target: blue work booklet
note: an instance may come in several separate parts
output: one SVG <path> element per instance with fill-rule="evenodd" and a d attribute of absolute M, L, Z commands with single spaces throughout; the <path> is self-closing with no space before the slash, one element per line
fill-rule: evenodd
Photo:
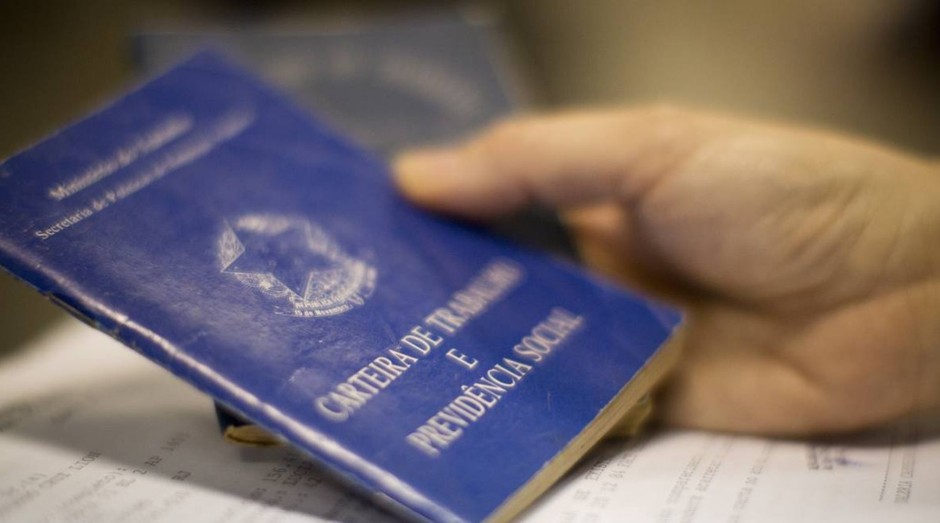
<path fill-rule="evenodd" d="M 292 443 L 368 497 L 408 518 L 438 521 L 503 521 L 522 510 L 604 435 L 664 372 L 673 350 L 660 350 L 674 328 L 674 319 L 639 297 L 610 286 L 570 266 L 412 207 L 396 193 L 386 166 L 242 70 L 213 54 L 201 54 L 142 86 L 93 115 L 0 164 L 0 265 L 95 327 L 105 331 L 240 414 Z"/>
<path fill-rule="evenodd" d="M 424 146 L 463 138 L 482 126 L 519 108 L 526 96 L 520 72 L 499 29 L 498 18 L 469 14 L 448 7 L 406 17 L 381 17 L 315 26 L 300 30 L 295 27 L 247 26 L 221 31 L 203 27 L 199 30 L 171 28 L 141 32 L 133 38 L 133 55 L 138 68 L 147 72 L 162 70 L 203 48 L 219 49 L 251 67 L 253 71 L 291 95 L 301 105 L 315 108 L 319 117 L 372 151 L 387 155 L 409 146 Z"/>

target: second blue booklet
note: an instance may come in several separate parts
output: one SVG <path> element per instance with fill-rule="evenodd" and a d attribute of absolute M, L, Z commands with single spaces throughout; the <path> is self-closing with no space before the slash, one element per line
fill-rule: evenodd
<path fill-rule="evenodd" d="M 504 520 L 519 512 L 589 449 L 665 370 L 667 354 L 659 350 L 675 326 L 644 300 L 593 278 L 575 268 L 414 208 L 396 194 L 386 167 L 249 75 L 216 56 L 204 53 L 173 69 L 93 115 L 0 164 L 0 264 L 83 319 L 110 334 L 263 427 L 286 438 L 350 484 L 401 515 L 436 521 Z"/>

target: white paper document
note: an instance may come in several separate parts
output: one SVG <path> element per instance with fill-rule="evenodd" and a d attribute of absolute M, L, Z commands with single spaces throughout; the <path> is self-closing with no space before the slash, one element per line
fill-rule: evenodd
<path fill-rule="evenodd" d="M 935 431 L 932 439 L 916 432 L 928 429 L 927 423 L 909 424 L 883 433 L 831 441 L 797 442 L 694 432 L 663 432 L 630 444 L 607 443 L 528 514 L 532 522 L 585 523 L 638 521 L 667 522 L 879 522 L 883 521 L 940 522 L 940 440 Z"/>
<path fill-rule="evenodd" d="M 36 342 L 0 359 L 0 521 L 280 522 L 305 521 L 384 522 L 394 519 L 327 478 L 319 469 L 291 448 L 246 448 L 224 443 L 219 433 L 211 403 L 205 396 L 111 339 L 73 320 L 53 329 Z M 940 521 L 940 423 L 920 419 L 879 433 L 827 441 L 797 442 L 694 432 L 662 432 L 631 442 L 613 442 L 604 445 L 521 518 L 528 522 L 580 523 L 638 521 L 664 522 L 831 521 Z"/>

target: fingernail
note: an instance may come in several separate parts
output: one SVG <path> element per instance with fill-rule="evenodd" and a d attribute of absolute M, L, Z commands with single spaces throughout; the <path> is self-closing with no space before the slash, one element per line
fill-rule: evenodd
<path fill-rule="evenodd" d="M 393 169 L 395 177 L 400 189 L 409 196 L 420 199 L 427 197 L 433 197 L 438 191 L 442 179 L 450 177 L 457 170 L 458 162 L 457 154 L 448 149 L 407 152 L 397 157 L 394 162 Z"/>

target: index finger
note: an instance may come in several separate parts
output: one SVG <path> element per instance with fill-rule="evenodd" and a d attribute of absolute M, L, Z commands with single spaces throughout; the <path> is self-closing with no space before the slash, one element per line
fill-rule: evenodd
<path fill-rule="evenodd" d="M 467 218 L 489 218 L 512 212 L 536 202 L 557 209 L 607 201 L 636 199 L 702 146 L 722 126 L 718 120 L 671 108 L 656 107 L 627 110 L 584 112 L 510 120 L 494 127 L 461 146 L 443 149 L 407 153 L 399 157 L 395 165 L 397 182 L 403 193 L 418 204 L 439 211 Z"/>

